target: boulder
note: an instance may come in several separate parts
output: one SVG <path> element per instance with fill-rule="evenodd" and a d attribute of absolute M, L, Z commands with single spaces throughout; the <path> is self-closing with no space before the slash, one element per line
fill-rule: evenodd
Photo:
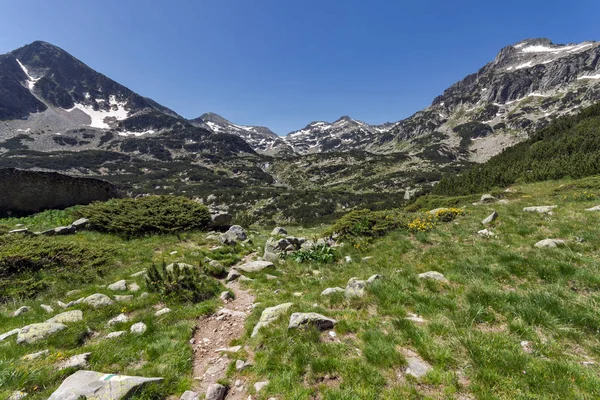
<path fill-rule="evenodd" d="M 223 233 L 220 238 L 222 243 L 228 245 L 234 245 L 238 242 L 242 241 L 247 239 L 247 235 L 245 231 L 240 225 L 234 225 L 229 228 L 227 232 Z"/>
<path fill-rule="evenodd" d="M 432 370 L 432 366 L 425 361 L 417 354 L 409 350 L 404 350 L 403 352 L 407 363 L 407 367 L 405 373 L 419 379 L 423 377 L 431 370 Z"/>
<path fill-rule="evenodd" d="M 195 392 L 191 391 L 185 391 L 180 398 L 180 400 L 199 400 L 199 394 Z"/>
<path fill-rule="evenodd" d="M 527 207 L 523 208 L 523 211 L 526 212 L 548 213 L 550 212 L 558 206 L 555 205 L 551 205 L 553 206 L 535 206 Z"/>
<path fill-rule="evenodd" d="M 499 214 L 495 211 L 492 212 L 492 213 L 483 220 L 482 219 L 482 224 L 487 225 L 491 223 L 497 219 L 498 215 Z"/>
<path fill-rule="evenodd" d="M 54 310 L 51 306 L 43 304 L 41 304 L 40 307 L 48 313 L 53 313 L 54 311 Z"/>
<path fill-rule="evenodd" d="M 27 306 L 23 306 L 14 311 L 13 316 L 15 317 L 19 316 L 23 314 L 31 311 L 31 308 Z"/>
<path fill-rule="evenodd" d="M 334 287 L 332 288 L 328 288 L 322 291 L 321 294 L 323 296 L 328 296 L 337 293 L 344 293 L 345 291 L 345 290 L 339 287 Z"/>
<path fill-rule="evenodd" d="M 222 385 L 217 383 L 214 383 L 209 386 L 206 393 L 206 400 L 223 400 L 225 397 L 227 391 L 225 387 L 225 386 Z"/>
<path fill-rule="evenodd" d="M 263 381 L 259 382 L 256 382 L 254 385 L 254 387 L 257 393 L 261 391 L 264 387 L 265 387 L 270 383 L 267 381 Z"/>
<path fill-rule="evenodd" d="M 142 288 L 136 283 L 134 282 L 130 284 L 126 286 L 128 286 L 128 290 L 132 292 L 136 292 L 140 290 Z"/>
<path fill-rule="evenodd" d="M 19 229 L 15 229 L 8 232 L 8 234 L 17 234 L 28 235 L 32 235 L 33 233 L 27 228 L 21 228 Z"/>
<path fill-rule="evenodd" d="M 286 229 L 282 227 L 275 227 L 271 233 L 271 236 L 282 236 L 280 235 L 286 236 L 288 233 Z"/>
<path fill-rule="evenodd" d="M 345 295 L 347 298 L 358 297 L 362 297 L 365 295 L 365 291 L 367 284 L 367 282 L 363 280 L 359 280 L 354 277 L 349 280 L 346 287 L 345 291 Z"/>
<path fill-rule="evenodd" d="M 113 325 L 119 323 L 125 323 L 129 321 L 129 317 L 126 314 L 122 313 L 115 317 L 113 318 L 108 321 L 107 325 Z"/>
<path fill-rule="evenodd" d="M 545 239 L 536 243 L 534 246 L 538 248 L 555 248 L 560 246 L 564 246 L 566 243 L 564 240 L 560 239 Z"/>
<path fill-rule="evenodd" d="M 336 325 L 337 321 L 333 319 L 314 312 L 310 312 L 308 313 L 293 313 L 290 318 L 288 329 L 295 329 L 304 327 L 309 326 L 314 326 L 321 330 L 326 330 L 331 329 Z"/>
<path fill-rule="evenodd" d="M 72 223 L 71 226 L 78 230 L 84 229 L 89 223 L 89 219 L 84 218 L 80 218 Z"/>
<path fill-rule="evenodd" d="M 352 259 L 351 256 L 345 256 L 345 263 L 352 263 Z"/>
<path fill-rule="evenodd" d="M 279 305 L 267 308 L 262 312 L 261 316 L 252 333 L 252 337 L 256 336 L 259 332 L 261 328 L 266 327 L 280 318 L 283 314 L 287 313 L 289 309 L 293 306 L 293 303 L 284 303 Z"/>
<path fill-rule="evenodd" d="M 480 230 L 476 233 L 478 233 L 478 235 L 485 237 L 493 237 L 496 235 L 493 232 L 487 229 L 482 229 L 484 230 Z"/>
<path fill-rule="evenodd" d="M 273 263 L 269 261 L 253 261 L 240 265 L 236 266 L 236 269 L 243 272 L 248 272 L 250 273 L 255 272 L 259 272 L 267 268 L 275 267 Z"/>
<path fill-rule="evenodd" d="M 101 373 L 92 371 L 80 370 L 66 378 L 56 391 L 47 400 L 69 400 L 90 399 L 102 399 L 119 400 L 127 397 L 138 388 L 147 383 L 160 381 L 163 378 L 150 378 L 110 374 Z"/>
<path fill-rule="evenodd" d="M 87 368 L 89 365 L 88 361 L 91 353 L 87 352 L 89 353 L 84 353 L 73 356 L 59 364 L 58 368 L 59 370 L 69 368 L 75 368 L 80 369 Z"/>
<path fill-rule="evenodd" d="M 0 343 L 9 337 L 10 337 L 19 333 L 20 329 L 17 328 L 3 334 L 0 334 Z"/>
<path fill-rule="evenodd" d="M 230 226 L 233 219 L 232 215 L 226 212 L 216 212 L 218 213 L 211 214 L 211 222 L 209 223 L 209 227 L 212 228 L 219 228 L 223 227 Z"/>
<path fill-rule="evenodd" d="M 310 249 L 316 246 L 316 243 L 312 240 L 308 239 L 310 240 L 306 240 L 301 246 L 301 249 L 306 250 Z"/>
<path fill-rule="evenodd" d="M 142 334 L 147 330 L 147 326 L 143 322 L 139 322 L 135 324 L 133 324 L 130 328 L 130 332 L 136 334 Z"/>
<path fill-rule="evenodd" d="M 55 333 L 67 328 L 65 325 L 58 323 L 36 323 L 24 327 L 19 330 L 17 338 L 17 344 L 26 343 L 34 343 L 40 340 L 45 339 Z"/>
<path fill-rule="evenodd" d="M 429 272 L 422 273 L 418 275 L 418 278 L 423 279 L 429 279 L 436 280 L 438 281 L 447 283 L 449 279 L 446 279 L 444 275 L 436 271 L 427 271 Z"/>
<path fill-rule="evenodd" d="M 489 203 L 493 202 L 497 200 L 493 195 L 489 194 L 485 194 L 481 196 L 480 201 L 480 202 L 485 203 Z"/>
<path fill-rule="evenodd" d="M 83 318 L 83 312 L 80 310 L 72 310 L 74 311 L 69 311 L 58 314 L 51 318 L 46 321 L 46 323 L 57 323 L 61 324 L 81 321 Z"/>
<path fill-rule="evenodd" d="M 120 280 L 112 284 L 108 285 L 108 289 L 114 291 L 123 291 L 127 290 L 127 284 L 125 280 Z"/>
<path fill-rule="evenodd" d="M 114 302 L 106 295 L 98 293 L 91 295 L 83 299 L 83 302 L 96 308 L 112 305 Z"/>
<path fill-rule="evenodd" d="M 171 309 L 167 308 L 163 308 L 155 312 L 155 316 L 157 316 L 157 317 L 168 313 L 171 312 Z"/>
<path fill-rule="evenodd" d="M 233 281 L 239 278 L 242 275 L 235 269 L 231 269 L 228 274 L 226 278 L 226 281 L 229 282 Z"/>
<path fill-rule="evenodd" d="M 223 301 L 227 301 L 232 299 L 231 293 L 228 291 L 223 291 L 220 295 L 220 299 Z"/>
<path fill-rule="evenodd" d="M 50 351 L 48 350 L 45 350 L 34 353 L 28 354 L 20 358 L 23 360 L 32 360 L 40 358 L 40 357 L 49 355 Z"/>
<path fill-rule="evenodd" d="M 119 337 L 127 333 L 125 332 L 127 331 L 114 331 L 116 332 L 111 332 L 105 337 L 109 339 Z"/>
<path fill-rule="evenodd" d="M 600 205 L 598 206 L 596 206 L 586 209 L 586 211 L 600 211 Z"/>
<path fill-rule="evenodd" d="M 237 371 L 242 371 L 250 367 L 252 364 L 246 361 L 242 360 L 237 360 L 235 366 Z"/>

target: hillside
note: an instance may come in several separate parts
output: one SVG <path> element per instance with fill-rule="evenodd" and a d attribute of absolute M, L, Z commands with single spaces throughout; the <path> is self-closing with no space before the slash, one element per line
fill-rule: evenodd
<path fill-rule="evenodd" d="M 68 223 L 83 213 L 93 219 L 89 228 L 70 235 L 26 238 L 0 234 L 0 284 L 2 288 L 0 347 L 0 397 L 7 398 L 16 391 L 27 392 L 30 399 L 45 399 L 79 368 L 115 374 L 165 378 L 136 390 L 131 399 L 176 398 L 186 390 L 204 391 L 218 383 L 228 391 L 226 399 L 293 399 L 486 398 L 513 399 L 518 397 L 556 399 L 599 397 L 597 332 L 600 327 L 600 315 L 595 304 L 595 294 L 600 288 L 598 254 L 600 241 L 592 228 L 600 223 L 600 212 L 585 210 L 598 204 L 599 176 L 583 179 L 512 185 L 500 200 L 472 205 L 470 200 L 461 201 L 462 210 L 432 214 L 389 212 L 348 216 L 332 227 L 290 229 L 289 236 L 318 239 L 334 229 L 346 235 L 333 245 L 297 252 L 263 269 L 246 265 L 272 246 L 269 232 L 257 226 L 247 230 L 249 240 L 223 245 L 218 234 L 195 231 L 127 238 L 98 230 L 148 227 L 137 212 L 118 211 L 102 225 L 96 225 L 103 206 L 52 211 L 25 218 L 0 220 L 5 230 L 21 227 L 41 230 Z M 174 262 L 200 266 L 206 300 L 191 302 L 158 290 L 138 272 Z M 27 344 L 4 334 L 62 313 L 62 332 Z M 171 224 L 187 224 L 186 211 L 170 201 L 158 201 L 171 210 Z M 213 288 L 211 276 L 221 279 L 236 268 L 245 278 Z M 287 328 L 306 311 L 319 314 L 304 329 Z M 548 213 L 524 212 L 523 207 L 555 205 Z M 556 248 L 533 246 L 543 239 L 560 239 Z M 274 318 L 252 335 L 266 309 Z M 486 226 L 480 222 L 495 209 L 498 217 Z M 94 307 L 88 298 L 94 294 L 108 305 Z M 353 283 L 344 290 L 350 277 L 364 280 L 376 274 L 368 283 Z M 67 268 L 57 268 L 47 261 L 58 256 Z M 27 269 L 10 269 L 18 259 Z M 211 296 L 227 290 L 222 300 Z M 23 305 L 30 309 L 14 315 Z M 285 304 L 276 311 L 267 308 Z M 192 212 L 202 213 L 200 205 Z"/>

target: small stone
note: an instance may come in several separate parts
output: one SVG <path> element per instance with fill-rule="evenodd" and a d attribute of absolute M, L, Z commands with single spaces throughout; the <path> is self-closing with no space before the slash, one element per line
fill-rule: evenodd
<path fill-rule="evenodd" d="M 217 383 L 214 383 L 209 386 L 206 393 L 206 400 L 223 400 L 225 397 L 226 393 L 226 389 L 224 386 Z"/>
<path fill-rule="evenodd" d="M 533 350 L 531 343 L 528 341 L 521 341 L 520 344 L 521 347 L 524 352 L 530 354 L 534 351 Z"/>
<path fill-rule="evenodd" d="M 232 299 L 231 293 L 229 291 L 225 291 L 220 294 L 220 299 L 223 301 L 228 301 Z"/>
<path fill-rule="evenodd" d="M 129 321 L 129 317 L 126 314 L 122 313 L 115 317 L 113 318 L 108 321 L 107 325 L 111 326 L 112 325 L 119 323 L 125 323 Z"/>
<path fill-rule="evenodd" d="M 54 311 L 54 310 L 51 306 L 43 304 L 41 304 L 40 307 L 48 313 L 53 313 Z"/>
<path fill-rule="evenodd" d="M 485 194 L 481 196 L 480 202 L 485 203 L 489 203 L 493 202 L 497 200 L 493 195 L 489 194 Z"/>
<path fill-rule="evenodd" d="M 236 353 L 240 351 L 242 347 L 243 346 L 237 345 L 239 346 L 235 346 L 224 348 L 219 348 L 214 351 L 219 353 L 221 353 L 219 352 L 230 353 Z"/>
<path fill-rule="evenodd" d="M 418 275 L 418 278 L 423 279 L 431 279 L 446 283 L 448 282 L 448 279 L 442 274 L 436 271 L 427 271 L 429 272 L 422 273 Z"/>
<path fill-rule="evenodd" d="M 337 293 L 343 293 L 345 290 L 339 287 L 335 287 L 331 288 L 328 288 L 322 291 L 321 294 L 323 296 L 328 296 Z"/>
<path fill-rule="evenodd" d="M 538 248 L 555 248 L 560 246 L 564 246 L 566 244 L 564 240 L 560 239 L 545 239 L 536 243 L 534 246 Z"/>
<path fill-rule="evenodd" d="M 147 325 L 142 322 L 138 322 L 130 327 L 130 332 L 136 334 L 143 334 L 147 329 Z"/>
<path fill-rule="evenodd" d="M 117 331 L 109 333 L 106 337 L 109 338 L 109 339 L 118 337 L 123 335 L 127 332 L 125 331 Z"/>
<path fill-rule="evenodd" d="M 125 280 L 121 280 L 109 285 L 108 284 L 108 289 L 114 291 L 123 291 L 127 290 L 127 285 Z"/>
<path fill-rule="evenodd" d="M 301 328 L 310 325 L 317 327 L 320 330 L 325 330 L 332 329 L 337 322 L 337 321 L 333 319 L 314 312 L 310 312 L 308 313 L 293 313 L 290 318 L 288 329 L 292 329 Z"/>
<path fill-rule="evenodd" d="M 140 290 L 142 288 L 136 283 L 134 282 L 129 285 L 128 286 L 128 290 L 132 292 L 136 292 Z"/>
<path fill-rule="evenodd" d="M 149 293 L 145 292 L 141 294 L 139 298 L 142 299 L 149 297 Z"/>
<path fill-rule="evenodd" d="M 249 278 L 243 275 L 242 275 L 238 278 L 240 282 L 251 282 L 255 280 L 250 278 Z"/>
<path fill-rule="evenodd" d="M 251 364 L 243 360 L 237 360 L 235 366 L 237 371 L 242 371 L 250 367 L 251 365 Z"/>
<path fill-rule="evenodd" d="M 492 237 L 497 236 L 493 232 L 487 229 L 483 229 L 478 231 L 477 234 L 484 237 Z"/>
<path fill-rule="evenodd" d="M 487 225 L 491 223 L 497 219 L 498 215 L 499 214 L 495 211 L 492 212 L 492 213 L 483 220 L 482 219 L 482 224 Z"/>
<path fill-rule="evenodd" d="M 261 391 L 264 387 L 265 387 L 270 383 L 267 381 L 261 381 L 263 382 L 258 382 L 254 384 L 254 387 L 257 393 Z"/>
<path fill-rule="evenodd" d="M 74 311 L 69 311 L 58 314 L 51 318 L 46 321 L 46 323 L 68 323 L 81 321 L 83 318 L 83 312 L 80 310 L 72 310 Z"/>
<path fill-rule="evenodd" d="M 600 205 L 596 206 L 586 209 L 586 211 L 600 211 Z"/>
<path fill-rule="evenodd" d="M 89 365 L 88 361 L 91 353 L 87 352 L 89 353 L 84 353 L 73 356 L 63 362 L 59 364 L 59 369 L 74 368 L 80 369 L 87 368 Z"/>
<path fill-rule="evenodd" d="M 157 317 L 168 313 L 171 312 L 171 309 L 167 308 L 163 308 L 163 309 L 156 311 L 155 316 L 157 316 Z"/>
<path fill-rule="evenodd" d="M 229 282 L 233 281 L 239 278 L 242 275 L 235 269 L 231 269 L 228 274 L 226 278 L 226 281 Z"/>
<path fill-rule="evenodd" d="M 352 258 L 349 256 L 345 256 L 345 263 L 352 263 Z"/>
<path fill-rule="evenodd" d="M 80 293 L 82 291 L 78 289 L 74 289 L 76 290 L 72 290 L 65 293 L 66 296 L 69 297 Z"/>
<path fill-rule="evenodd" d="M 195 392 L 191 391 L 185 391 L 180 398 L 180 400 L 199 400 L 199 394 Z"/>
<path fill-rule="evenodd" d="M 22 306 L 13 313 L 13 316 L 16 317 L 21 315 L 27 312 L 30 312 L 31 310 L 31 308 L 27 306 Z"/>
<path fill-rule="evenodd" d="M 427 323 L 428 321 L 421 317 L 415 314 L 410 313 L 403 319 L 408 320 L 417 323 Z"/>
<path fill-rule="evenodd" d="M 67 308 L 67 304 L 60 301 L 58 301 L 56 302 L 58 306 L 64 309 Z"/>
<path fill-rule="evenodd" d="M 294 292 L 291 294 L 295 297 L 302 297 L 303 295 L 303 293 L 301 292 Z"/>
<path fill-rule="evenodd" d="M 267 280 L 277 280 L 278 278 L 278 277 L 273 275 L 267 274 L 265 276 Z"/>
<path fill-rule="evenodd" d="M 404 350 L 404 354 L 407 362 L 407 367 L 405 373 L 419 379 L 425 376 L 432 368 L 430 364 L 425 361 L 417 354 L 409 350 Z"/>
<path fill-rule="evenodd" d="M 49 355 L 50 351 L 48 350 L 45 350 L 34 353 L 28 354 L 22 357 L 21 359 L 24 360 L 32 360 L 45 356 Z"/>
<path fill-rule="evenodd" d="M 368 257 L 364 257 L 363 256 L 362 261 L 368 261 L 374 258 L 371 256 L 366 256 Z"/>

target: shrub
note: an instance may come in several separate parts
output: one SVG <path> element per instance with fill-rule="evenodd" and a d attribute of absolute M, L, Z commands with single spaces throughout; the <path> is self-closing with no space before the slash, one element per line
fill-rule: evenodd
<path fill-rule="evenodd" d="M 459 208 L 442 208 L 444 209 L 437 210 L 434 215 L 434 217 L 437 221 L 444 222 L 450 222 L 457 218 L 458 216 L 463 215 L 464 215 L 464 210 Z"/>
<path fill-rule="evenodd" d="M 320 244 L 312 247 L 308 249 L 302 249 L 298 251 L 288 254 L 287 257 L 291 257 L 300 263 L 308 262 L 329 263 L 335 261 L 338 257 L 336 250 L 324 244 Z"/>
<path fill-rule="evenodd" d="M 197 303 L 215 297 L 221 290 L 221 286 L 218 281 L 200 273 L 199 268 L 190 268 L 182 267 L 176 264 L 172 269 L 167 268 L 163 260 L 162 270 L 162 274 L 154 264 L 147 271 L 146 281 L 149 291 L 157 293 L 162 297 L 180 302 L 186 302 Z"/>
<path fill-rule="evenodd" d="M 128 237 L 156 233 L 173 233 L 188 230 L 201 230 L 206 229 L 210 220 L 210 215 L 207 207 L 184 197 L 172 196 L 149 196 L 136 199 L 115 199 L 104 202 L 98 202 L 75 210 L 76 217 L 84 217 L 90 220 L 89 228 L 100 231 L 114 233 Z"/>
<path fill-rule="evenodd" d="M 372 211 L 366 210 L 355 210 L 343 216 L 336 222 L 331 231 L 343 237 L 370 236 L 376 237 L 381 236 L 393 230 L 407 227 L 410 220 L 406 214 L 398 210 L 378 211 Z"/>
<path fill-rule="evenodd" d="M 418 217 L 416 218 L 408 224 L 408 227 L 411 232 L 421 232 L 428 231 L 434 228 L 434 220 L 433 222 L 434 217 L 430 215 L 422 217 Z"/>

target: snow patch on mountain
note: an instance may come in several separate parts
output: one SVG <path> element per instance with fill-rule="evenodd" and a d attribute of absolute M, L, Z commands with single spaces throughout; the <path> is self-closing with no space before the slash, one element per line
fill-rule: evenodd
<path fill-rule="evenodd" d="M 36 82 L 41 78 L 33 78 L 29 73 L 28 69 L 17 59 L 16 60 L 17 62 L 27 77 L 28 78 L 27 83 L 29 90 L 33 90 L 34 87 Z"/>
<path fill-rule="evenodd" d="M 88 115 L 91 119 L 90 127 L 105 129 L 111 129 L 110 125 L 105 121 L 108 119 L 113 119 L 118 121 L 126 119 L 128 116 L 128 111 L 126 110 L 127 102 L 121 102 L 117 101 L 115 96 L 111 95 L 109 98 L 110 110 L 95 110 L 93 106 L 79 103 L 75 103 L 74 107 L 64 111 L 71 112 L 76 109 L 81 111 Z"/>

